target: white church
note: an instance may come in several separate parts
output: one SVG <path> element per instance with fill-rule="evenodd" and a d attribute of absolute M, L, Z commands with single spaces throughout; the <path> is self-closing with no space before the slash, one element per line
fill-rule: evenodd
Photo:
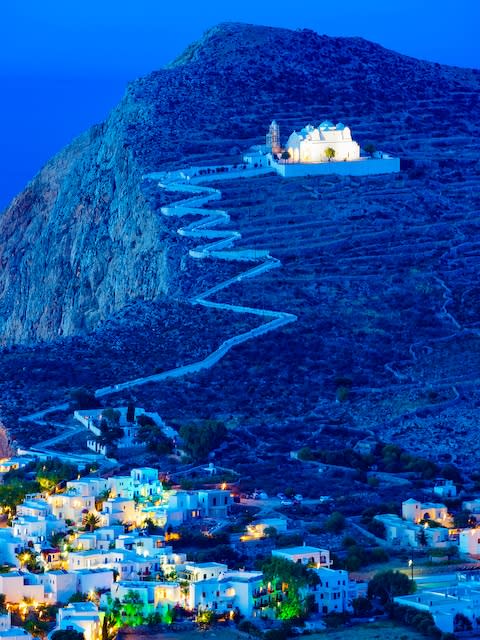
<path fill-rule="evenodd" d="M 400 160 L 386 153 L 378 151 L 372 155 L 362 154 L 359 144 L 353 140 L 350 128 L 341 122 L 336 124 L 326 119 L 316 127 L 310 124 L 297 131 L 291 133 L 285 146 L 281 146 L 279 124 L 274 120 L 269 127 L 264 147 L 257 147 L 255 154 L 246 154 L 243 159 L 250 164 L 254 163 L 259 166 L 270 166 L 284 177 L 331 174 L 350 175 L 370 175 L 400 172 Z"/>
<path fill-rule="evenodd" d="M 310 124 L 300 130 L 300 132 L 294 131 L 287 140 L 286 149 L 289 153 L 291 162 L 310 163 L 325 162 L 330 160 L 343 161 L 358 160 L 360 156 L 360 146 L 352 138 L 350 128 L 341 123 L 334 124 L 329 121 L 323 121 L 317 128 Z"/>

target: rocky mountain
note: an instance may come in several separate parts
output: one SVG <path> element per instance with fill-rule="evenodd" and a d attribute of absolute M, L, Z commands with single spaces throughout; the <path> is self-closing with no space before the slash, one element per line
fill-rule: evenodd
<path fill-rule="evenodd" d="M 413 146 L 429 136 L 448 137 L 447 155 L 452 153 L 454 138 L 464 147 L 470 145 L 480 118 L 479 71 L 442 66 L 409 58 L 358 38 L 331 38 L 306 30 L 293 31 L 239 24 L 224 24 L 210 30 L 172 64 L 132 83 L 104 124 L 92 128 L 53 158 L 14 200 L 0 219 L 0 330 L 3 344 L 44 341 L 92 330 L 111 315 L 135 300 L 158 301 L 183 297 L 179 274 L 182 251 L 174 229 L 168 226 L 142 188 L 141 177 L 146 171 L 232 157 L 250 144 L 260 141 L 271 118 L 277 118 L 285 134 L 310 120 L 317 122 L 327 117 L 352 124 L 354 135 L 414 158 L 423 157 Z"/>

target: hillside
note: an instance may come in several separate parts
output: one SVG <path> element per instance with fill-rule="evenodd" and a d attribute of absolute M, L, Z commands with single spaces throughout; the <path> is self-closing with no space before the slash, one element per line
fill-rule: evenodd
<path fill-rule="evenodd" d="M 294 126 L 329 117 L 348 122 L 359 139 L 366 137 L 395 151 L 409 152 L 410 143 L 433 135 L 457 139 L 471 135 L 479 113 L 479 73 L 418 61 L 389 51 L 361 39 L 331 38 L 313 33 L 226 23 L 210 30 L 200 42 L 192 46 L 169 67 L 131 83 L 124 98 L 105 123 L 84 134 L 51 161 L 15 200 L 1 218 L 0 327 L 4 343 L 51 339 L 95 328 L 98 323 L 134 299 L 154 300 L 176 293 L 176 276 L 179 261 L 178 240 L 148 206 L 140 189 L 140 178 L 144 171 L 231 155 L 261 138 L 272 117 L 276 117 L 286 134 Z"/>
<path fill-rule="evenodd" d="M 1 219 L 0 323 L 5 344 L 57 339 L 51 345 L 10 347 L 1 354 L 3 411 L 15 430 L 15 416 L 28 405 L 63 398 L 70 387 L 82 384 L 93 388 L 162 370 L 209 352 L 223 339 L 250 325 L 255 319 L 190 307 L 186 298 L 242 270 L 242 266 L 210 260 L 196 261 L 187 256 L 192 242 L 177 235 L 178 221 L 163 218 L 159 207 L 177 198 L 140 179 L 148 171 L 178 168 L 201 162 L 236 161 L 241 150 L 261 140 L 272 117 L 278 120 L 284 139 L 292 129 L 327 118 L 346 122 L 361 145 L 370 142 L 402 157 L 402 172 L 399 176 L 284 180 L 275 176 L 220 183 L 223 207 L 231 213 L 231 227 L 241 231 L 244 248 L 266 249 L 284 262 L 281 268 L 218 293 L 218 299 L 297 313 L 298 322 L 235 349 L 214 368 L 197 376 L 135 389 L 135 399 L 171 419 L 226 416 L 253 431 L 258 445 L 263 438 L 265 455 L 283 439 L 286 445 L 316 444 L 322 426 L 334 419 L 339 424 L 368 427 L 424 453 L 434 433 L 445 442 L 439 456 L 460 445 L 465 452 L 474 447 L 480 355 L 477 332 L 480 297 L 476 284 L 479 249 L 479 174 L 480 72 L 418 61 L 358 38 L 331 38 L 313 33 L 234 24 L 216 26 L 169 66 L 129 85 L 125 97 L 104 124 L 89 131 L 53 159 L 12 204 Z M 345 402 L 335 402 L 339 387 L 346 388 Z M 288 426 L 294 420 L 297 443 Z"/>

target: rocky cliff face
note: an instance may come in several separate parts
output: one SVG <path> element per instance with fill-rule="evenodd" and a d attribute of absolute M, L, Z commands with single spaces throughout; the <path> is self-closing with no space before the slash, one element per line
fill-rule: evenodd
<path fill-rule="evenodd" d="M 448 127 L 449 135 L 465 134 L 461 119 L 479 115 L 479 73 L 417 61 L 359 39 L 330 38 L 309 32 L 229 24 L 214 28 L 170 66 L 130 85 L 124 98 L 103 125 L 92 128 L 52 159 L 10 206 L 0 220 L 0 333 L 3 344 L 46 340 L 91 329 L 133 299 L 157 300 L 174 292 L 178 263 L 177 238 L 144 196 L 141 183 L 142 172 L 228 156 L 261 139 L 270 120 L 275 117 L 287 131 L 308 122 L 327 118 L 346 120 L 375 116 L 383 124 L 369 135 L 380 145 L 402 130 L 408 135 L 429 135 L 428 127 Z M 454 119 L 448 103 L 457 111 Z"/>
<path fill-rule="evenodd" d="M 105 125 L 91 129 L 50 161 L 41 172 L 13 202 L 2 218 L 0 227 L 1 245 L 0 310 L 3 342 L 47 340 L 59 335 L 66 335 L 94 327 L 113 310 L 121 308 L 127 301 L 137 298 L 153 299 L 166 290 L 168 281 L 165 270 L 167 247 L 162 241 L 162 225 L 148 211 L 140 190 L 141 174 L 132 159 L 131 149 L 124 144 L 126 114 L 122 104 L 112 115 Z"/>

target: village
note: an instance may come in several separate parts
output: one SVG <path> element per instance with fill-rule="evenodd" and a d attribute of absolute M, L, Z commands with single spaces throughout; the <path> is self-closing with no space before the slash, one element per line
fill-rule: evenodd
<path fill-rule="evenodd" d="M 307 498 L 291 491 L 270 497 L 262 488 L 245 494 L 236 475 L 210 462 L 199 466 L 185 465 L 185 471 L 172 478 L 160 468 L 120 466 L 110 457 L 109 436 L 115 439 L 116 450 L 135 451 L 135 435 L 144 423 L 159 424 L 177 454 L 186 457 L 180 435 L 155 415 L 131 406 L 77 411 L 73 415 L 84 430 L 88 449 L 95 452 L 95 463 L 86 456 L 83 465 L 70 464 L 71 454 L 25 451 L 0 462 L 2 519 L 0 534 L 1 593 L 0 638 L 55 637 L 55 632 L 76 631 L 87 640 L 105 640 L 126 626 L 157 625 L 178 628 L 218 623 L 274 633 L 281 624 L 298 633 L 321 630 L 351 621 L 363 625 L 394 610 L 407 621 L 410 610 L 431 614 L 431 624 L 445 634 L 477 627 L 477 608 L 480 601 L 480 575 L 477 571 L 480 548 L 480 495 L 461 500 L 454 482 L 445 478 L 394 505 L 391 513 L 366 513 L 344 517 L 329 495 Z M 328 514 L 314 539 L 313 530 L 302 525 L 307 508 L 323 510 Z M 329 547 L 312 545 L 311 540 L 330 541 Z M 308 464 L 310 456 L 299 451 L 295 456 Z"/>
<path fill-rule="evenodd" d="M 75 403 L 66 403 L 20 418 L 22 423 L 50 430 L 49 437 L 15 449 L 14 454 L 0 462 L 2 525 L 0 529 L 0 639 L 42 637 L 57 640 L 107 640 L 126 628 L 192 630 L 216 623 L 246 634 L 273 639 L 394 619 L 406 625 L 422 616 L 425 635 L 447 639 L 452 632 L 477 629 L 476 605 L 480 600 L 480 580 L 477 575 L 480 540 L 480 493 L 437 466 L 353 428 L 356 444 L 346 443 L 335 452 L 334 436 L 327 438 L 332 450 L 304 448 L 285 452 L 283 466 L 294 464 L 300 479 L 272 489 L 267 470 L 258 469 L 254 479 L 243 478 L 232 466 L 221 466 L 227 430 L 220 421 L 171 427 L 157 413 L 135 406 L 101 406 L 104 398 L 142 384 L 182 376 L 212 366 L 233 346 L 298 319 L 293 313 L 207 301 L 219 290 L 281 264 L 268 253 L 230 247 L 241 235 L 231 230 L 204 230 L 229 220 L 227 212 L 201 208 L 222 193 L 197 183 L 278 172 L 283 177 L 332 174 L 359 176 L 399 172 L 400 160 L 369 146 L 362 151 L 344 124 L 324 121 L 317 127 L 308 125 L 290 135 L 285 147 L 281 146 L 279 125 L 273 120 L 264 143 L 245 152 L 242 164 L 187 169 L 144 176 L 167 190 L 195 196 L 160 209 L 163 216 L 197 214 L 208 218 L 179 229 L 179 235 L 210 241 L 189 250 L 190 257 L 261 262 L 256 266 L 191 299 L 191 303 L 260 316 L 264 323 L 225 341 L 203 360 L 152 375 L 100 388 L 93 394 L 80 390 Z M 394 497 L 381 505 L 372 502 L 374 494 Z M 349 389 L 339 386 L 336 402 L 343 402 Z M 318 489 L 330 485 L 330 496 Z"/>

